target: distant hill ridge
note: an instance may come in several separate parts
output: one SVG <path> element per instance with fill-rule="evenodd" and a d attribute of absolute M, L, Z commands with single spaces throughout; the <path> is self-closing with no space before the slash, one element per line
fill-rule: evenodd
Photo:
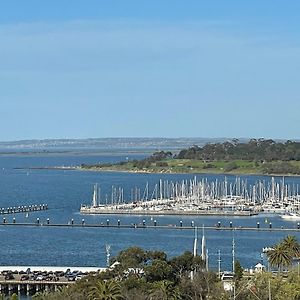
<path fill-rule="evenodd" d="M 5 149 L 15 149 L 19 148 L 30 149 L 65 148 L 97 148 L 101 149 L 110 148 L 122 148 L 126 149 L 131 148 L 168 149 L 181 149 L 195 145 L 202 146 L 208 143 L 219 143 L 231 140 L 230 138 L 165 138 L 161 137 L 147 138 L 123 138 L 97 138 L 75 139 L 35 139 L 29 140 L 7 141 L 0 141 L 0 148 Z M 240 139 L 238 140 L 247 142 L 250 139 Z"/>

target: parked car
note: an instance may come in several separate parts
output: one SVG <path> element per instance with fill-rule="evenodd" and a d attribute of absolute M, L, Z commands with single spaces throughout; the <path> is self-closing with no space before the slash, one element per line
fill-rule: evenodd
<path fill-rule="evenodd" d="M 68 279 L 68 281 L 75 281 L 76 276 L 75 275 L 71 275 L 67 277 Z"/>
<path fill-rule="evenodd" d="M 14 277 L 12 273 L 9 273 L 5 275 L 5 280 L 10 280 L 14 279 Z"/>
<path fill-rule="evenodd" d="M 22 281 L 30 280 L 29 279 L 29 275 L 25 275 L 27 274 L 23 275 L 22 275 L 20 279 Z"/>
<path fill-rule="evenodd" d="M 36 278 L 37 281 L 41 281 L 44 280 L 44 276 L 42 275 L 38 275 Z"/>

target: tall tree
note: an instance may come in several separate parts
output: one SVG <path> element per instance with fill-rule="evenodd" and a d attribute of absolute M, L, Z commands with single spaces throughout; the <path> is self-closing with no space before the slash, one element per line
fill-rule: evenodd
<path fill-rule="evenodd" d="M 174 284 L 173 286 L 172 282 L 165 280 L 161 281 L 159 281 L 155 283 L 154 282 L 153 288 L 150 292 L 150 299 L 164 300 L 181 300 L 182 298 L 178 288 L 174 287 Z"/>
<path fill-rule="evenodd" d="M 283 247 L 284 247 L 292 253 L 290 254 L 294 257 L 300 257 L 300 245 L 297 240 L 295 236 L 288 235 L 288 236 L 283 239 L 282 243 Z"/>
<path fill-rule="evenodd" d="M 110 280 L 108 281 L 98 281 L 95 286 L 93 286 L 88 294 L 88 299 L 91 300 L 119 300 L 123 299 L 121 292 L 120 286 L 117 282 Z"/>
<path fill-rule="evenodd" d="M 290 250 L 282 243 L 281 243 L 277 245 L 272 249 L 267 252 L 267 256 L 270 264 L 271 266 L 276 267 L 281 271 L 283 267 L 287 267 L 291 265 L 292 260 L 293 256 Z"/>

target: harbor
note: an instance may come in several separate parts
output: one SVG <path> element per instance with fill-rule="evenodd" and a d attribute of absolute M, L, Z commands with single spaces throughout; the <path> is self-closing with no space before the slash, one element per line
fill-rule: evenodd
<path fill-rule="evenodd" d="M 28 206 L 34 203 L 47 203 L 48 209 L 31 212 L 4 214 L 0 219 L 0 230 L 4 245 L 0 251 L 0 265 L 5 266 L 23 265 L 82 266 L 106 266 L 105 244 L 110 244 L 112 257 L 133 244 L 146 249 L 160 249 L 166 252 L 170 258 L 191 249 L 194 227 L 204 227 L 207 232 L 207 246 L 210 250 L 210 268 L 217 266 L 217 251 L 221 251 L 223 258 L 223 269 L 229 269 L 232 235 L 235 235 L 237 256 L 244 267 L 252 267 L 259 259 L 259 254 L 262 248 L 276 244 L 278 240 L 288 234 L 299 237 L 298 220 L 280 218 L 286 206 L 290 208 L 293 203 L 297 207 L 297 187 L 300 182 L 299 177 L 273 177 L 265 176 L 199 175 L 189 174 L 140 174 L 109 172 L 96 172 L 90 171 L 33 169 L 29 171 L 13 168 L 20 165 L 41 166 L 41 160 L 33 156 L 21 162 L 19 158 L 0 158 L 5 169 L 0 172 L 1 204 L 3 208 Z M 210 204 L 215 197 L 215 210 L 199 209 L 200 214 L 190 214 L 182 209 L 178 215 L 165 213 L 158 210 L 150 210 L 151 214 L 136 210 L 136 214 L 132 213 L 118 214 L 84 214 L 79 211 L 81 204 L 93 206 L 94 183 L 98 183 L 97 206 L 122 205 L 128 203 L 141 203 L 149 201 L 163 201 L 169 199 L 171 207 L 174 199 L 181 201 L 179 196 L 184 195 L 182 202 L 192 206 L 204 203 Z M 75 165 L 83 162 L 94 163 L 98 161 L 125 160 L 127 155 L 123 156 L 79 156 L 73 157 L 47 156 L 42 163 L 46 166 L 67 165 Z M 251 207 L 255 200 L 255 206 L 259 207 L 260 203 L 271 203 L 272 195 L 276 200 L 269 206 L 272 212 L 268 212 L 266 204 L 264 210 L 250 216 L 246 215 L 232 214 L 232 201 L 238 194 L 241 202 L 244 197 Z M 221 214 L 213 214 L 214 210 Z M 255 190 L 253 197 L 253 185 Z M 285 186 L 284 194 L 282 187 Z"/>
<path fill-rule="evenodd" d="M 187 181 L 176 182 L 160 180 L 158 184 L 155 184 L 154 189 L 150 192 L 148 182 L 143 191 L 136 187 L 131 190 L 131 200 L 124 200 L 124 188 L 112 186 L 111 191 L 110 200 L 107 194 L 101 200 L 101 190 L 96 183 L 94 186 L 93 196 L 91 205 L 82 204 L 80 210 L 80 214 L 131 214 L 136 215 L 140 214 L 145 215 L 199 215 L 248 216 L 256 215 L 261 212 L 276 213 L 287 213 L 291 212 L 298 213 L 300 205 L 300 198 L 298 185 L 285 184 L 284 177 L 278 183 L 273 176 L 270 181 L 258 181 L 251 185 L 246 181 L 237 176 L 234 182 L 229 182 L 226 177 L 223 181 L 214 180 L 210 181 L 206 178 L 198 179 L 195 177 Z"/>

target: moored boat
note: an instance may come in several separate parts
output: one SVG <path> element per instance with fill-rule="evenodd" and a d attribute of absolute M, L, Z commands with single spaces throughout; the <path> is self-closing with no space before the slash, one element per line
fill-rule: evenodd
<path fill-rule="evenodd" d="M 293 220 L 297 221 L 295 220 L 300 220 L 300 214 L 298 213 L 293 213 L 292 212 L 285 214 L 281 215 L 281 218 L 287 220 Z"/>

